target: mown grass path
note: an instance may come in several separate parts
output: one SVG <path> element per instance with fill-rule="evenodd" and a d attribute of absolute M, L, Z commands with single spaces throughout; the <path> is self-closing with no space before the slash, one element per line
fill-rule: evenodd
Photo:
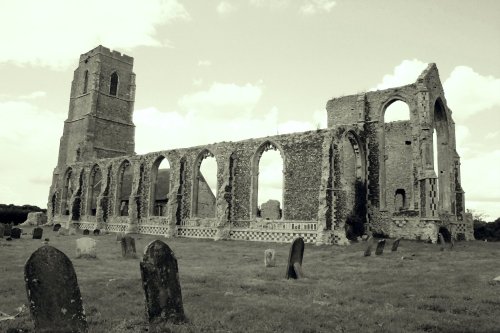
<path fill-rule="evenodd" d="M 58 236 L 48 228 L 44 228 L 43 238 L 50 238 L 50 244 L 67 254 L 75 267 L 91 332 L 147 332 L 144 310 L 144 296 L 140 278 L 139 265 L 144 247 L 155 238 L 163 239 L 174 251 L 178 260 L 185 312 L 190 320 L 188 324 L 169 327 L 172 332 L 500 332 L 500 285 L 492 282 L 493 278 L 500 275 L 500 243 L 470 242 L 457 243 L 452 251 L 441 252 L 438 245 L 402 240 L 397 252 L 390 252 L 391 239 L 382 256 L 363 257 L 366 243 L 356 243 L 346 247 L 306 245 L 303 264 L 306 279 L 294 281 L 285 279 L 286 262 L 290 245 L 273 243 L 184 239 L 165 239 L 153 236 L 135 235 L 139 259 L 122 259 L 120 244 L 115 241 L 115 234 L 91 236 L 97 240 L 98 259 L 75 259 L 75 239 L 83 236 Z M 31 239 L 31 235 L 23 235 L 21 239 L 8 242 L 0 238 L 0 311 L 10 314 L 16 313 L 16 308 L 27 303 L 23 273 L 26 260 L 42 243 Z M 28 312 L 13 320 L 0 322 L 0 332 L 5 332 L 10 328 L 20 328 L 30 332 L 34 331 Z M 276 249 L 277 267 L 264 268 L 264 250 L 268 248 Z M 24 232 L 31 233 L 31 228 L 25 228 Z"/>

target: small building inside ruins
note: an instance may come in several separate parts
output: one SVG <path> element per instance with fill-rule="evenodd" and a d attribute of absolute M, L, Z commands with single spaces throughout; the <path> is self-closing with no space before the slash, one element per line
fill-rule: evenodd
<path fill-rule="evenodd" d="M 135 91 L 135 75 L 133 71 L 133 58 L 101 46 L 80 56 L 72 83 L 69 111 L 60 143 L 59 156 L 49 193 L 48 208 L 49 222 L 86 229 L 98 228 L 109 231 L 165 235 L 169 237 L 184 237 L 284 242 L 302 236 L 305 242 L 320 244 L 344 244 L 367 232 L 393 237 L 436 241 L 439 228 L 446 228 L 454 238 L 473 239 L 471 216 L 465 214 L 464 195 L 460 179 L 460 158 L 456 151 L 455 128 L 451 111 L 448 107 L 436 65 L 430 63 L 414 83 L 396 88 L 367 92 L 331 99 L 326 104 L 329 125 L 326 129 L 160 151 L 139 155 L 134 152 L 135 127 L 132 121 Z M 279 202 L 268 202 L 262 218 L 258 203 L 258 171 L 261 154 L 270 149 L 279 151 L 283 161 L 283 195 Z M 217 164 L 217 191 L 210 190 L 199 166 L 208 157 L 214 157 Z M 390 122 L 385 119 L 386 110 L 394 102 L 405 102 L 409 110 L 409 120 Z M 165 159 L 170 167 L 162 170 L 160 165 Z M 438 172 L 434 171 L 436 157 Z"/>

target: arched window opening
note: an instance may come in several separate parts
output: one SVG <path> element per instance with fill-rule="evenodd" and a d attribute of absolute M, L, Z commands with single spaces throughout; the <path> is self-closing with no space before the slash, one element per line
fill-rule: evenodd
<path fill-rule="evenodd" d="M 396 206 L 396 201 L 389 198 L 393 194 L 399 189 L 404 189 L 407 195 L 411 195 L 411 191 L 413 184 L 413 165 L 412 128 L 410 120 L 410 109 L 407 103 L 400 100 L 395 100 L 388 105 L 384 111 L 384 117 L 383 134 L 381 138 L 381 143 L 382 147 L 380 165 L 381 205 L 390 212 L 396 212 L 400 210 L 400 206 Z"/>
<path fill-rule="evenodd" d="M 51 201 L 51 216 L 53 219 L 56 213 L 57 207 L 57 192 L 53 194 Z"/>
<path fill-rule="evenodd" d="M 216 206 L 217 184 L 217 163 L 215 157 L 208 151 L 204 151 L 199 157 L 197 167 L 195 171 L 193 200 L 194 204 L 193 211 L 193 216 L 201 218 L 216 218 Z"/>
<path fill-rule="evenodd" d="M 100 168 L 96 165 L 91 172 L 90 179 L 90 186 L 89 191 L 90 189 L 89 197 L 90 201 L 89 208 L 89 212 L 91 216 L 96 216 L 97 208 L 97 199 L 101 191 L 102 178 L 102 174 Z"/>
<path fill-rule="evenodd" d="M 65 176 L 61 201 L 62 201 L 62 205 L 61 210 L 62 215 L 69 215 L 70 213 L 70 205 L 69 207 L 71 197 L 72 197 L 73 192 L 72 175 L 72 170 L 68 169 Z"/>
<path fill-rule="evenodd" d="M 120 168 L 119 180 L 118 187 L 118 196 L 117 196 L 119 204 L 119 216 L 129 216 L 129 200 L 132 189 L 132 183 L 133 175 L 132 168 L 129 161 L 125 161 Z"/>
<path fill-rule="evenodd" d="M 113 96 L 116 96 L 117 94 L 119 79 L 118 74 L 115 72 L 114 71 L 111 75 L 110 82 L 110 87 L 109 94 Z"/>
<path fill-rule="evenodd" d="M 438 179 L 436 183 L 436 189 L 439 209 L 446 211 L 451 211 L 451 183 L 450 170 L 454 170 L 453 169 L 450 163 L 452 153 L 449 146 L 449 127 L 445 108 L 440 99 L 437 99 L 434 106 L 434 115 L 433 119 L 434 123 L 433 140 L 433 157 L 434 161 L 433 165 Z"/>
<path fill-rule="evenodd" d="M 167 206 L 169 198 L 170 188 L 170 166 L 168 161 L 165 157 L 160 157 L 153 166 L 152 178 L 153 190 L 152 197 L 154 202 L 153 207 L 153 212 L 152 212 L 154 216 L 166 216 L 167 212 Z"/>
<path fill-rule="evenodd" d="M 84 180 L 84 174 L 85 173 L 81 172 L 79 178 L 78 186 L 75 195 L 72 207 L 71 208 L 71 219 L 74 221 L 79 221 L 81 216 L 82 192 Z"/>
<path fill-rule="evenodd" d="M 352 240 L 356 239 L 364 234 L 366 221 L 367 209 L 366 188 L 364 166 L 364 154 L 357 138 L 351 131 L 342 139 L 342 185 L 345 195 L 345 204 L 349 213 L 346 217 L 345 224 L 346 237 Z"/>
<path fill-rule="evenodd" d="M 280 220 L 283 216 L 283 208 L 282 204 L 283 194 L 283 170 L 284 168 L 283 159 L 278 149 L 273 144 L 269 143 L 264 149 L 258 161 L 258 187 L 257 196 L 258 200 L 257 217 L 268 220 Z"/>
<path fill-rule="evenodd" d="M 397 189 L 395 192 L 394 199 L 394 203 L 395 211 L 398 211 L 406 209 L 406 197 L 405 190 L 403 189 Z"/>
<path fill-rule="evenodd" d="M 86 94 L 88 91 L 88 77 L 89 75 L 88 70 L 85 70 L 84 75 L 83 92 L 83 94 Z"/>
<path fill-rule="evenodd" d="M 386 123 L 398 121 L 405 121 L 410 120 L 410 112 L 408 104 L 400 100 L 395 100 L 395 101 L 388 105 L 385 110 L 384 115 L 384 123 Z"/>

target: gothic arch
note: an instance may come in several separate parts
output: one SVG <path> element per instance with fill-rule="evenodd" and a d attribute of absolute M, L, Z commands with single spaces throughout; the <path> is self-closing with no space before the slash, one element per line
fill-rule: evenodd
<path fill-rule="evenodd" d="M 451 167 L 452 153 L 453 149 L 450 141 L 449 118 L 446 108 L 441 98 L 439 96 L 435 101 L 433 107 L 433 115 L 432 119 L 433 129 L 436 133 L 437 141 L 435 145 L 437 149 L 437 161 L 438 195 L 439 201 L 438 205 L 439 209 L 449 212 L 451 211 L 451 181 L 450 170 L 454 170 Z"/>
<path fill-rule="evenodd" d="M 129 198 L 131 194 L 132 190 L 133 170 L 133 166 L 129 160 L 123 160 L 120 164 L 118 168 L 116 177 L 115 198 L 115 216 L 128 216 L 129 210 Z"/>
<path fill-rule="evenodd" d="M 200 169 L 202 163 L 205 158 L 210 157 L 214 158 L 217 166 L 216 173 L 218 172 L 218 161 L 213 152 L 206 148 L 198 154 L 194 162 L 193 169 L 193 175 L 191 203 L 191 217 L 206 217 L 213 218 L 217 217 L 216 200 L 217 193 L 212 193 L 213 197 L 213 214 L 209 212 L 201 214 L 202 211 L 200 205 L 200 198 L 199 194 L 200 190 L 200 182 L 206 184 L 205 180 L 205 176 L 201 174 Z M 217 180 L 217 183 L 215 187 L 217 191 L 219 185 Z"/>
<path fill-rule="evenodd" d="M 256 150 L 253 155 L 251 163 L 251 203 L 250 201 L 251 218 L 256 218 L 258 214 L 258 195 L 259 183 L 259 163 L 263 153 L 269 150 L 277 150 L 280 154 L 281 158 L 283 162 L 283 183 L 282 188 L 285 189 L 285 164 L 286 157 L 284 153 L 283 148 L 275 142 L 270 140 L 265 140 Z M 281 217 L 283 220 L 285 213 L 284 190 L 283 192 L 281 202 L 281 206 L 282 212 Z"/>
<path fill-rule="evenodd" d="M 102 170 L 98 164 L 94 164 L 91 169 L 89 174 L 88 189 L 87 194 L 88 192 L 87 203 L 87 214 L 92 216 L 96 216 L 98 203 L 98 198 L 101 193 L 103 189 L 102 185 L 103 181 L 103 175 Z"/>
<path fill-rule="evenodd" d="M 110 76 L 109 95 L 113 96 L 117 96 L 118 92 L 119 82 L 119 77 L 117 72 L 115 70 Z"/>
<path fill-rule="evenodd" d="M 72 175 L 73 171 L 71 167 L 67 167 L 66 171 L 64 174 L 62 185 L 63 183 L 61 194 L 62 192 L 61 199 L 61 210 L 60 208 L 61 215 L 70 215 L 70 211 L 69 202 L 73 193 Z"/>
<path fill-rule="evenodd" d="M 166 206 L 168 202 L 169 193 L 170 193 L 172 186 L 171 182 L 172 178 L 171 170 L 172 164 L 167 155 L 161 154 L 154 160 L 151 166 L 150 171 L 149 206 L 148 210 L 150 215 L 157 216 L 163 216 L 166 212 Z M 157 203 L 157 195 L 159 188 L 158 180 L 159 166 L 165 161 L 167 162 L 170 170 L 168 176 L 167 201 L 164 205 Z M 160 207 L 162 209 L 156 209 Z"/>

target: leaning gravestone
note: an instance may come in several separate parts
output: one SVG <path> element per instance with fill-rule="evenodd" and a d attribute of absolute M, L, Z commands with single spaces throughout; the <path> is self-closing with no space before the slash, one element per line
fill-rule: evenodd
<path fill-rule="evenodd" d="M 159 240 L 155 240 L 146 247 L 143 260 L 140 264 L 141 275 L 145 292 L 146 306 L 146 311 L 150 325 L 154 327 L 163 323 L 180 323 L 186 321 L 183 307 L 181 289 L 179 279 L 177 260 L 173 251 L 163 242 Z"/>
<path fill-rule="evenodd" d="M 83 231 L 83 235 L 89 235 L 90 231 L 88 229 L 84 229 Z"/>
<path fill-rule="evenodd" d="M 264 261 L 265 267 L 274 267 L 275 265 L 275 250 L 271 249 L 268 249 L 264 251 Z"/>
<path fill-rule="evenodd" d="M 122 257 L 127 258 L 137 258 L 136 254 L 135 239 L 130 236 L 126 236 L 121 239 L 121 243 Z"/>
<path fill-rule="evenodd" d="M 32 239 L 42 239 L 43 233 L 43 229 L 39 227 L 37 227 L 33 229 L 33 234 Z"/>
<path fill-rule="evenodd" d="M 34 252 L 27 261 L 24 274 L 31 315 L 34 323 L 35 332 L 67 332 L 84 333 L 88 331 L 86 319 L 82 303 L 81 294 L 77 281 L 77 277 L 72 264 L 68 257 L 64 253 L 53 247 L 48 245 L 44 245 Z"/>
<path fill-rule="evenodd" d="M 22 230 L 19 228 L 12 228 L 11 233 L 11 237 L 14 239 L 20 239 L 21 237 Z"/>
<path fill-rule="evenodd" d="M 386 241 L 384 238 L 383 240 L 379 240 L 377 246 L 375 253 L 375 255 L 382 255 L 383 253 Z"/>
<path fill-rule="evenodd" d="M 394 252 L 398 250 L 396 249 L 398 249 L 401 238 L 397 238 L 399 239 L 396 239 L 392 245 L 391 251 Z"/>
<path fill-rule="evenodd" d="M 3 238 L 5 230 L 5 225 L 2 223 L 0 223 L 0 238 Z"/>
<path fill-rule="evenodd" d="M 11 235 L 12 228 L 12 224 L 4 224 L 5 229 L 4 230 L 4 236 L 6 236 L 10 237 Z"/>
<path fill-rule="evenodd" d="M 290 249 L 287 268 L 286 277 L 288 279 L 292 278 L 293 279 L 298 279 L 303 278 L 302 265 L 303 256 L 304 250 L 304 240 L 300 237 L 294 240 L 292 244 Z"/>
<path fill-rule="evenodd" d="M 57 233 L 58 233 L 59 236 L 68 236 L 68 229 L 64 228 L 60 228 Z"/>
<path fill-rule="evenodd" d="M 68 234 L 71 236 L 72 235 L 76 235 L 76 229 L 74 227 L 70 227 L 68 230 Z"/>
<path fill-rule="evenodd" d="M 55 232 L 59 231 L 60 227 L 61 229 L 61 224 L 57 223 L 53 226 L 53 231 Z"/>
<path fill-rule="evenodd" d="M 76 240 L 76 257 L 79 258 L 95 258 L 97 257 L 96 250 L 96 241 L 93 239 L 89 237 L 83 237 Z"/>
<path fill-rule="evenodd" d="M 98 229 L 94 229 L 93 234 L 95 236 L 101 235 L 100 234 L 100 230 Z"/>
<path fill-rule="evenodd" d="M 445 249 L 445 241 L 444 237 L 442 233 L 439 233 L 439 240 L 440 244 L 441 248 L 440 246 L 440 251 L 444 251 Z"/>
<path fill-rule="evenodd" d="M 367 241 L 368 244 L 366 249 L 364 253 L 364 256 L 371 256 L 372 249 L 374 242 L 374 241 L 373 237 L 369 237 Z"/>

